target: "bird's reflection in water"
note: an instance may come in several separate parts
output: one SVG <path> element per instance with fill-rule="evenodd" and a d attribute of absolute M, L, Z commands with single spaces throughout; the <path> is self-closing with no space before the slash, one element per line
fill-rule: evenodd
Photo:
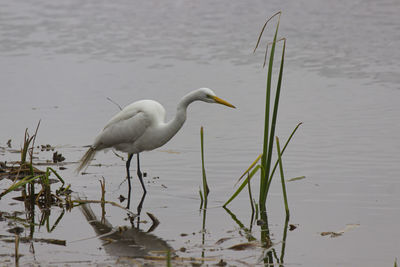
<path fill-rule="evenodd" d="M 122 256 L 139 258 L 143 258 L 147 256 L 165 256 L 167 251 L 173 251 L 172 247 L 170 247 L 166 241 L 150 233 L 156 228 L 152 226 L 149 231 L 145 232 L 134 226 L 114 227 L 104 218 L 101 219 L 97 218 L 89 204 L 85 204 L 81 206 L 81 210 L 87 221 L 92 226 L 98 237 L 102 240 L 103 246 L 107 254 L 114 256 Z"/>

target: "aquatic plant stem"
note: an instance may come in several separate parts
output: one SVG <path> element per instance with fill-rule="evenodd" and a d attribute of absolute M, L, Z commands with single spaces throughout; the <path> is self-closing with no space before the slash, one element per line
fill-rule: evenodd
<path fill-rule="evenodd" d="M 247 186 L 248 184 L 249 199 L 252 211 L 252 218 L 254 215 L 255 210 L 254 206 L 252 194 L 251 187 L 250 179 L 248 179 Z"/>
<path fill-rule="evenodd" d="M 280 95 L 282 80 L 283 72 L 284 60 L 286 43 L 286 39 L 283 39 L 284 42 L 283 45 L 281 60 L 279 73 L 276 91 L 275 96 L 274 106 L 271 125 L 270 140 L 269 139 L 268 155 L 267 160 L 268 160 L 266 168 L 267 182 L 265 186 L 265 201 L 268 194 L 269 187 L 270 181 L 273 177 L 269 178 L 271 162 L 272 155 L 272 151 L 274 140 L 275 130 L 277 118 L 279 103 Z M 275 34 L 274 40 L 274 44 L 271 45 L 274 47 L 276 39 L 276 35 Z M 277 29 L 279 26 L 279 20 L 278 22 Z"/>
<path fill-rule="evenodd" d="M 281 152 L 280 148 L 279 139 L 277 136 L 276 139 L 278 157 L 280 172 L 282 188 L 284 201 L 285 206 L 286 216 L 289 217 L 289 211 L 287 197 L 285 182 L 283 168 L 282 160 L 281 156 Z"/>
<path fill-rule="evenodd" d="M 253 168 L 257 162 L 258 162 L 262 155 L 261 153 L 256 159 L 250 166 L 242 175 L 238 180 L 235 185 L 247 174 L 249 174 L 247 178 L 246 178 L 235 192 L 227 202 L 223 205 L 224 207 L 228 205 L 242 190 L 247 183 L 255 174 L 261 166 L 262 165 L 257 165 L 253 170 Z M 285 144 L 281 152 L 281 156 L 283 156 L 284 152 L 286 149 L 292 138 L 299 127 L 302 123 L 301 121 L 295 128 L 292 132 Z M 267 185 L 267 193 L 274 174 L 279 163 L 278 159 L 277 159 L 269 177 Z M 202 194 L 201 197 L 202 199 Z"/>
<path fill-rule="evenodd" d="M 19 239 L 20 239 L 18 234 L 15 234 L 15 266 L 19 266 L 19 256 L 20 258 L 19 251 Z"/>
<path fill-rule="evenodd" d="M 302 122 L 298 123 L 294 130 L 292 132 L 285 144 L 281 152 L 281 154 L 282 156 L 292 138 L 299 127 L 301 124 L 302 126 Z M 279 162 L 280 161 L 276 160 L 275 164 L 271 172 L 270 176 L 268 180 L 267 188 L 267 192 L 268 192 L 270 184 L 272 180 L 272 178 L 274 174 L 279 163 Z"/>
<path fill-rule="evenodd" d="M 203 127 L 200 128 L 201 146 L 201 153 L 202 171 L 203 189 L 204 201 L 204 205 L 206 209 L 207 204 L 207 200 L 209 192 L 209 188 L 207 182 L 205 169 L 204 156 L 204 132 Z"/>
<path fill-rule="evenodd" d="M 288 227 L 289 217 L 288 213 L 285 218 L 285 222 L 283 235 L 282 242 L 281 252 L 280 261 L 280 265 L 278 266 L 282 267 L 280 266 L 284 267 L 284 258 L 286 246 L 286 242 Z"/>

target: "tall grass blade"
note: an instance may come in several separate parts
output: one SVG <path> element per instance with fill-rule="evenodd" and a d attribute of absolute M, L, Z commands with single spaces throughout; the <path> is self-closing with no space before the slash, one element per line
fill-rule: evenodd
<path fill-rule="evenodd" d="M 17 182 L 13 184 L 7 189 L 3 191 L 0 195 L 0 199 L 5 195 L 10 192 L 16 190 L 16 189 L 34 181 L 35 180 L 40 178 L 44 176 L 42 175 L 38 175 L 38 176 L 31 177 L 33 176 L 27 176 Z"/>
<path fill-rule="evenodd" d="M 257 165 L 250 173 L 248 176 L 242 183 L 232 196 L 226 202 L 223 206 L 224 207 L 226 207 L 232 200 L 236 198 L 239 193 L 241 192 L 248 182 L 255 174 L 261 167 L 260 165 Z"/>
<path fill-rule="evenodd" d="M 252 195 L 251 186 L 250 179 L 248 179 L 248 183 L 247 184 L 248 186 L 249 198 L 252 211 L 252 217 L 254 217 L 255 208 L 254 207 L 253 199 Z"/>
<path fill-rule="evenodd" d="M 259 198 L 260 208 L 265 209 L 266 196 L 267 196 L 266 188 L 270 171 L 271 158 L 272 156 L 273 141 L 271 143 L 271 137 L 273 139 L 275 127 L 276 120 L 271 122 L 271 131 L 270 128 L 270 117 L 271 103 L 270 103 L 272 75 L 274 56 L 277 37 L 279 26 L 279 22 L 280 14 L 279 16 L 271 49 L 268 67 L 266 91 L 265 115 L 264 134 L 263 151 L 263 155 L 261 159 L 261 164 L 263 168 L 261 172 L 260 183 L 260 194 Z"/>
<path fill-rule="evenodd" d="M 201 153 L 202 169 L 203 187 L 204 201 L 207 202 L 207 198 L 209 193 L 209 188 L 207 182 L 205 169 L 204 158 L 204 131 L 202 126 L 200 130 L 201 144 Z"/>
<path fill-rule="evenodd" d="M 268 152 L 267 160 L 266 171 L 267 182 L 265 190 L 265 195 L 264 202 L 265 202 L 268 195 L 269 187 L 270 182 L 269 181 L 270 168 L 271 164 L 273 147 L 274 141 L 275 131 L 277 118 L 279 103 L 280 96 L 281 86 L 283 71 L 285 49 L 286 39 L 284 39 L 284 43 L 282 53 L 280 68 L 277 85 L 275 96 L 275 98 L 272 117 L 271 126 L 269 137 Z M 274 43 L 272 44 L 273 48 L 276 43 L 276 36 L 277 38 L 276 34 L 274 38 Z M 277 29 L 279 26 L 279 19 L 278 22 Z M 272 64 L 271 67 L 272 69 Z"/>
<path fill-rule="evenodd" d="M 300 123 L 298 123 L 294 130 L 292 132 L 285 144 L 281 152 L 281 155 L 283 155 L 283 154 L 291 140 L 297 130 L 302 123 L 301 121 Z M 274 166 L 273 170 L 271 172 L 268 183 L 267 188 L 267 192 L 268 192 L 270 184 L 272 180 L 272 178 L 275 172 L 279 162 L 278 163 L 278 159 L 277 159 Z"/>
<path fill-rule="evenodd" d="M 239 181 L 247 174 L 249 173 L 251 169 L 255 166 L 262 156 L 262 154 L 260 154 L 256 159 L 248 168 L 239 178 L 237 182 L 236 182 L 234 186 L 236 186 Z"/>
<path fill-rule="evenodd" d="M 289 210 L 288 205 L 286 188 L 285 183 L 283 168 L 282 160 L 281 155 L 281 151 L 280 146 L 279 139 L 277 136 L 276 139 L 278 157 L 280 172 L 282 188 L 284 200 L 286 215 L 288 218 L 289 216 Z"/>

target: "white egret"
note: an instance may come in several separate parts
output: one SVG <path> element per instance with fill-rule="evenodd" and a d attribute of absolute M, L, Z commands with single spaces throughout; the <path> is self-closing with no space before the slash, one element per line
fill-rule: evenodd
<path fill-rule="evenodd" d="M 118 113 L 109 121 L 82 158 L 76 170 L 79 173 L 83 168 L 87 167 L 98 151 L 109 148 L 113 148 L 120 151 L 128 153 L 128 158 L 126 163 L 126 167 L 129 191 L 128 194 L 128 208 L 129 208 L 131 188 L 129 167 L 133 155 L 137 153 L 137 174 L 145 195 L 146 190 L 143 182 L 139 159 L 139 153 L 143 151 L 149 151 L 159 147 L 166 143 L 175 135 L 185 122 L 187 109 L 188 105 L 195 101 L 203 101 L 209 103 L 218 103 L 230 107 L 235 108 L 233 105 L 217 97 L 211 89 L 205 88 L 200 88 L 189 93 L 180 100 L 175 117 L 168 122 L 165 122 L 165 108 L 159 103 L 152 100 L 143 100 L 135 102 L 127 106 Z"/>

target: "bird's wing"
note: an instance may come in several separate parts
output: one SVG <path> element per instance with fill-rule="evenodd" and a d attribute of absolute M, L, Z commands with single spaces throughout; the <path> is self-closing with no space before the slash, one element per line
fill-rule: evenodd
<path fill-rule="evenodd" d="M 122 121 L 129 119 L 136 116 L 137 114 L 141 112 L 141 110 L 136 108 L 131 108 L 128 106 L 111 118 L 105 126 L 103 130 L 104 130 L 110 126 Z"/>
<path fill-rule="evenodd" d="M 140 110 L 136 109 L 134 110 L 126 110 L 119 113 L 110 120 L 107 124 L 103 130 L 98 136 L 95 141 L 94 146 L 100 149 L 111 147 L 118 144 L 128 143 L 132 143 L 142 135 L 146 131 L 147 127 L 152 123 L 146 114 Z"/>

